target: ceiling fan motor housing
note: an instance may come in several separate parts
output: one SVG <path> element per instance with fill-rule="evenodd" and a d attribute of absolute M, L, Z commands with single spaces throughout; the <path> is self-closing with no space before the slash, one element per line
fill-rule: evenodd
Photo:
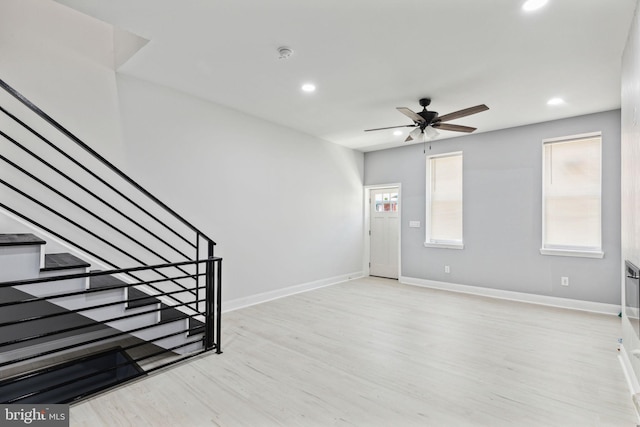
<path fill-rule="evenodd" d="M 433 111 L 427 111 L 426 108 L 422 111 L 417 113 L 419 115 L 426 121 L 420 125 L 424 125 L 425 126 L 420 126 L 423 128 L 430 125 L 437 120 L 438 116 L 438 113 Z"/>
<path fill-rule="evenodd" d="M 426 107 L 430 105 L 431 101 L 431 99 L 429 98 L 421 98 L 419 101 L 419 103 L 421 106 L 426 108 Z"/>

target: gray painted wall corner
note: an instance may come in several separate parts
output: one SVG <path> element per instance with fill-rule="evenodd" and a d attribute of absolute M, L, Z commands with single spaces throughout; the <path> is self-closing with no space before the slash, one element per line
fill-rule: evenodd
<path fill-rule="evenodd" d="M 610 304 L 620 304 L 620 110 L 604 112 L 549 122 L 437 141 L 427 145 L 425 155 L 422 144 L 365 153 L 365 186 L 397 181 L 402 183 L 402 273 L 406 277 Z M 602 227 L 604 259 L 594 259 L 540 255 L 542 227 L 542 139 L 579 134 L 601 130 L 603 137 Z M 464 250 L 426 248 L 423 244 L 425 237 L 425 156 L 462 150 L 464 157 Z M 409 220 L 421 220 L 422 228 L 408 228 Z M 570 284 L 567 288 L 560 285 L 561 276 L 569 276 Z M 444 273 L 444 265 L 450 266 L 451 273 Z"/>

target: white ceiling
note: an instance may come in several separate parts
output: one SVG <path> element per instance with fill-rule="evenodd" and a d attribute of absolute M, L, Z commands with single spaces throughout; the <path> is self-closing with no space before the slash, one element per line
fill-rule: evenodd
<path fill-rule="evenodd" d="M 367 128 L 412 124 L 410 120 L 394 109 L 400 105 L 419 112 L 418 98 L 432 97 L 431 109 L 443 114 L 483 103 L 491 110 L 450 122 L 479 128 L 476 133 L 613 109 L 620 107 L 620 60 L 637 0 L 551 0 L 543 9 L 527 14 L 520 9 L 524 0 L 111 0 L 56 0 L 151 41 L 120 68 L 120 72 L 146 79 L 338 144 L 364 151 L 403 145 L 409 128 L 403 129 L 403 136 L 393 136 L 392 131 L 362 132 Z M 278 59 L 278 46 L 290 46 L 295 52 L 288 60 Z M 299 90 L 304 82 L 314 82 L 318 89 L 312 95 Z M 547 106 L 547 100 L 558 95 L 567 101 L 563 106 Z M 442 130 L 438 139 L 463 135 Z"/>

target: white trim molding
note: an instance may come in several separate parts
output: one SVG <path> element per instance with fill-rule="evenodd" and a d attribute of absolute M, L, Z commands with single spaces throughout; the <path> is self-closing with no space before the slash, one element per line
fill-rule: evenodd
<path fill-rule="evenodd" d="M 428 242 L 424 242 L 424 246 L 427 247 L 431 248 L 450 249 L 455 249 L 460 250 L 464 249 L 464 244 L 460 243 L 446 243 Z"/>
<path fill-rule="evenodd" d="M 355 272 L 333 277 L 287 287 L 227 301 L 222 302 L 223 312 L 228 312 L 270 301 L 305 292 L 333 285 L 354 279 L 364 277 L 363 270 Z"/>
<path fill-rule="evenodd" d="M 532 294 L 512 291 L 450 283 L 409 277 L 400 277 L 399 281 L 403 284 L 450 291 L 477 295 L 515 301 L 556 307 L 577 310 L 614 315 L 620 314 L 621 305 L 610 304 L 579 300 Z"/>
<path fill-rule="evenodd" d="M 425 239 L 424 246 L 429 248 L 456 249 L 460 250 L 464 249 L 464 196 L 464 156 L 463 151 L 456 151 L 426 156 L 425 161 Z M 432 161 L 436 159 L 448 158 L 449 157 L 460 157 L 462 164 L 461 174 L 462 186 L 462 202 L 461 222 L 462 234 L 459 240 L 454 240 L 440 241 L 436 239 L 432 239 L 432 193 L 433 185 L 432 166 Z"/>
<path fill-rule="evenodd" d="M 391 183 L 387 184 L 381 184 L 365 185 L 363 193 L 364 218 L 363 239 L 363 276 L 369 276 L 370 250 L 370 235 L 369 233 L 371 225 L 370 198 L 370 194 L 371 190 L 390 189 L 398 189 L 399 218 L 398 225 L 398 277 L 402 276 L 402 255 L 401 251 L 402 245 L 402 222 L 403 208 L 402 187 L 402 183 Z"/>
<path fill-rule="evenodd" d="M 539 252 L 543 255 L 594 258 L 604 258 L 604 253 L 602 250 L 602 163 L 603 156 L 602 149 L 602 131 L 552 138 L 547 138 L 542 141 L 542 208 L 541 212 L 542 230 L 541 238 L 542 246 Z M 599 199 L 599 226 L 598 224 L 599 241 L 598 246 L 588 247 L 577 246 L 553 245 L 547 244 L 546 238 L 547 222 L 546 208 L 547 198 L 546 194 L 547 190 L 547 182 L 551 180 L 550 174 L 552 161 L 551 152 L 547 152 L 546 147 L 565 142 L 568 143 L 573 143 L 594 138 L 599 138 L 599 191 L 598 195 Z M 566 197 L 565 193 L 562 197 Z"/>
<path fill-rule="evenodd" d="M 564 256 L 573 257 L 596 258 L 600 259 L 604 258 L 604 252 L 600 251 L 573 250 L 563 249 L 559 249 L 541 248 L 539 252 L 543 255 Z"/>
<path fill-rule="evenodd" d="M 543 144 L 546 143 L 550 143 L 566 141 L 570 141 L 583 139 L 587 139 L 595 137 L 602 137 L 602 131 L 596 131 L 592 132 L 572 135 L 558 137 L 548 138 L 542 140 Z"/>
<path fill-rule="evenodd" d="M 624 346 L 621 342 L 618 349 L 619 353 L 618 358 L 620 362 L 624 376 L 625 376 L 636 414 L 637 422 L 640 423 L 640 385 L 634 373 L 629 356 Z"/>

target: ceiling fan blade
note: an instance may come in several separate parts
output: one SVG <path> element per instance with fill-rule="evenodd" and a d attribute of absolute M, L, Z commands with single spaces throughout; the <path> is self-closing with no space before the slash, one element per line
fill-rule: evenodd
<path fill-rule="evenodd" d="M 411 119 L 415 122 L 418 123 L 424 123 L 425 119 L 413 111 L 408 108 L 404 107 L 397 107 L 397 110 Z"/>
<path fill-rule="evenodd" d="M 408 135 L 404 142 L 409 142 L 413 140 L 412 136 L 410 135 Z"/>
<path fill-rule="evenodd" d="M 405 127 L 414 127 L 417 125 L 413 124 L 411 125 L 403 125 L 388 127 L 379 128 L 369 129 L 364 130 L 365 132 L 382 130 L 398 128 Z"/>
<path fill-rule="evenodd" d="M 485 111 L 489 109 L 486 105 L 483 104 L 468 108 L 447 114 L 439 117 L 440 122 L 444 122 L 459 118 L 478 113 Z"/>
<path fill-rule="evenodd" d="M 440 130 L 444 130 L 460 132 L 470 133 L 476 130 L 476 128 L 472 127 L 464 126 L 460 125 L 443 123 L 435 124 L 431 126 L 433 127 Z"/>

